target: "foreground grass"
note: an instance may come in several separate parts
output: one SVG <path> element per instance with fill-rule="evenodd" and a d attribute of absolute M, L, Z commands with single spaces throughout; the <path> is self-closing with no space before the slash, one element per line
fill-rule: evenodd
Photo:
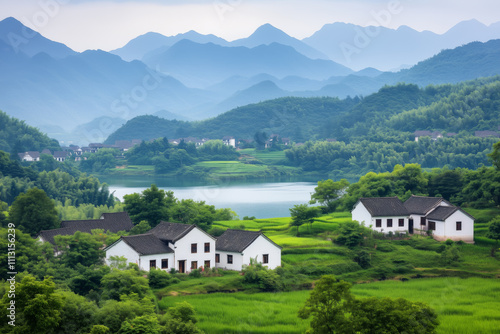
<path fill-rule="evenodd" d="M 419 301 L 427 303 L 437 312 L 440 323 L 437 333 L 499 333 L 500 327 L 500 283 L 498 279 L 490 279 L 470 278 L 466 279 L 450 278 L 436 278 L 432 279 L 416 279 L 405 282 L 397 281 L 385 281 L 366 284 L 358 284 L 353 286 L 352 293 L 358 297 L 379 297 L 404 298 L 414 301 Z M 209 333 L 304 333 L 310 322 L 302 320 L 297 317 L 297 311 L 302 306 L 309 295 L 310 291 L 296 291 L 284 293 L 269 293 L 249 294 L 243 293 L 199 295 L 163 298 L 159 303 L 160 308 L 164 310 L 178 302 L 187 301 L 195 307 L 199 320 L 199 327 Z"/>

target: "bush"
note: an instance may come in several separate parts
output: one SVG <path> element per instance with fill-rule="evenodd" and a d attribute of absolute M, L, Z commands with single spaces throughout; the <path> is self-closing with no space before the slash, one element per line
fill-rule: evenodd
<path fill-rule="evenodd" d="M 193 270 L 189 273 L 190 278 L 191 277 L 196 278 L 200 278 L 202 275 L 200 270 L 199 269 L 195 269 Z"/>
<path fill-rule="evenodd" d="M 164 288 L 165 287 L 171 284 L 172 277 L 166 272 L 160 269 L 151 269 L 148 274 L 149 286 L 154 289 Z"/>
<path fill-rule="evenodd" d="M 370 253 L 365 250 L 360 250 L 362 251 L 357 252 L 354 258 L 354 261 L 360 265 L 363 269 L 369 268 L 371 265 L 371 257 Z"/>
<path fill-rule="evenodd" d="M 356 222 L 348 222 L 340 225 L 339 231 L 339 235 L 336 240 L 336 243 L 346 246 L 350 248 L 354 248 L 360 244 L 364 237 L 365 232 L 365 228 Z"/>

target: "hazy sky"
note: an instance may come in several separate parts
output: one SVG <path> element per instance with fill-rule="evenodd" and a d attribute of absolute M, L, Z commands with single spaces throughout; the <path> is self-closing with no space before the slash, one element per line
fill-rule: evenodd
<path fill-rule="evenodd" d="M 457 23 L 464 20 L 475 19 L 487 25 L 500 21 L 500 0 L 494 0 L 385 0 L 311 0 L 305 1 L 289 0 L 144 0 L 0 0 L 0 20 L 12 16 L 50 39 L 64 43 L 75 50 L 96 49 L 110 50 L 121 47 L 133 38 L 150 31 L 158 32 L 165 35 L 173 35 L 191 30 L 206 34 L 213 34 L 231 40 L 248 36 L 263 23 L 270 23 L 294 37 L 301 39 L 309 36 L 326 24 L 336 22 L 347 22 L 364 26 L 377 24 L 391 28 L 407 25 L 417 30 L 429 30 L 439 33 L 443 33 Z"/>

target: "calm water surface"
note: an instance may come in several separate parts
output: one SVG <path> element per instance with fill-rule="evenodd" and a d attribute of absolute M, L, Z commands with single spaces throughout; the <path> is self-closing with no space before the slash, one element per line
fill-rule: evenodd
<path fill-rule="evenodd" d="M 254 216 L 257 218 L 290 217 L 289 209 L 298 204 L 302 204 L 306 203 L 310 200 L 310 196 L 317 184 L 313 182 L 286 182 L 246 183 L 232 184 L 228 183 L 207 185 L 188 185 L 173 181 L 167 181 L 153 182 L 145 180 L 133 180 L 129 179 L 125 180 L 111 180 L 105 180 L 109 185 L 110 191 L 122 201 L 124 195 L 134 193 L 140 193 L 145 189 L 150 187 L 151 183 L 157 184 L 160 189 L 169 190 L 173 191 L 176 198 L 181 199 L 193 199 L 197 201 L 204 201 L 208 204 L 213 205 L 217 208 L 230 208 L 237 213 L 240 218 L 247 216 Z"/>

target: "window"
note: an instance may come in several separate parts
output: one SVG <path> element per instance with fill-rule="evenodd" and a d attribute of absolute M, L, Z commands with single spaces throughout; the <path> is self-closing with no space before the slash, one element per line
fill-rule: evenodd
<path fill-rule="evenodd" d="M 162 259 L 161 262 L 161 268 L 164 269 L 168 269 L 168 259 Z"/>
<path fill-rule="evenodd" d="M 150 270 L 152 268 L 156 268 L 156 260 L 150 260 Z"/>
<path fill-rule="evenodd" d="M 429 224 L 428 229 L 430 230 L 434 230 L 436 229 L 435 222 L 433 221 L 429 221 Z"/>
<path fill-rule="evenodd" d="M 382 227 L 382 220 L 380 219 L 376 219 L 376 227 Z"/>
<path fill-rule="evenodd" d="M 398 226 L 400 227 L 404 227 L 404 219 L 399 219 L 398 222 Z"/>
<path fill-rule="evenodd" d="M 198 244 L 195 243 L 191 244 L 191 253 L 197 253 L 197 245 Z"/>
<path fill-rule="evenodd" d="M 233 255 L 227 255 L 227 262 L 228 264 L 232 264 L 233 262 Z"/>
<path fill-rule="evenodd" d="M 263 264 L 268 264 L 269 262 L 269 256 L 268 254 L 264 254 L 263 257 Z"/>
<path fill-rule="evenodd" d="M 204 246 L 204 251 L 205 253 L 209 253 L 210 251 L 210 243 L 205 243 Z"/>
<path fill-rule="evenodd" d="M 461 221 L 457 221 L 456 224 L 456 229 L 457 231 L 461 231 L 462 229 L 462 223 Z"/>
<path fill-rule="evenodd" d="M 206 260 L 205 262 L 204 260 L 204 268 L 206 269 L 211 267 L 210 264 L 210 260 Z"/>
<path fill-rule="evenodd" d="M 388 228 L 393 226 L 393 220 L 391 219 L 387 219 L 387 226 Z"/>
<path fill-rule="evenodd" d="M 192 261 L 191 264 L 191 270 L 197 269 L 198 267 L 197 261 Z"/>
<path fill-rule="evenodd" d="M 216 263 L 220 263 L 220 254 L 215 254 L 215 261 Z"/>
<path fill-rule="evenodd" d="M 420 225 L 425 226 L 426 224 L 426 218 L 425 217 L 421 217 L 420 221 L 421 219 Z"/>

